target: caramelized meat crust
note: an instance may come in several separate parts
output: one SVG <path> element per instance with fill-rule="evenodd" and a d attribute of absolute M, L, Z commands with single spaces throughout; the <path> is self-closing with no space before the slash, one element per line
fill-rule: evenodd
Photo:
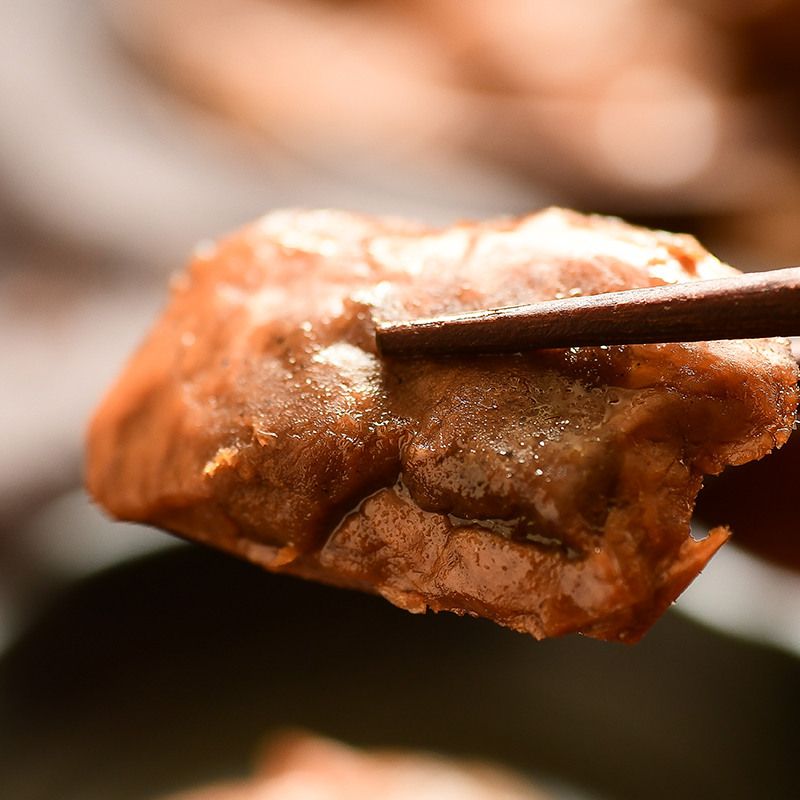
<path fill-rule="evenodd" d="M 333 211 L 283 211 L 270 214 L 214 248 L 205 248 L 175 281 L 167 310 L 99 409 L 89 433 L 88 490 L 119 519 L 144 521 L 250 559 L 270 569 L 379 593 L 408 611 L 441 610 L 483 616 L 539 638 L 575 632 L 622 642 L 635 642 L 693 579 L 729 534 L 719 527 L 701 542 L 690 537 L 690 519 L 703 474 L 761 457 L 790 436 L 797 399 L 797 368 L 784 341 L 764 340 L 587 348 L 466 359 L 381 358 L 375 348 L 373 318 L 403 319 L 735 274 L 688 237 L 648 231 L 615 220 L 550 209 L 522 219 L 460 225 L 442 231 Z"/>

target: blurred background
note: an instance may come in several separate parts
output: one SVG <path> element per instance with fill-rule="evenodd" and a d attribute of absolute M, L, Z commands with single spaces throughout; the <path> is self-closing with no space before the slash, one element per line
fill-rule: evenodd
<path fill-rule="evenodd" d="M 791 0 L 0 0 L 0 799 L 147 798 L 207 779 L 245 773 L 262 736 L 283 725 L 303 725 L 355 743 L 417 746 L 499 759 L 550 782 L 564 797 L 794 796 L 794 755 L 800 743 L 800 534 L 793 499 L 800 476 L 800 445 L 792 440 L 780 454 L 712 480 L 701 495 L 697 525 L 731 523 L 740 547 L 728 547 L 642 644 L 630 649 L 575 639 L 539 644 L 470 619 L 406 617 L 381 601 L 271 576 L 147 529 L 111 524 L 92 508 L 81 491 L 82 435 L 90 412 L 165 301 L 167 281 L 199 241 L 219 236 L 278 206 L 329 206 L 411 216 L 436 225 L 466 218 L 519 214 L 551 204 L 616 215 L 649 226 L 695 234 L 713 253 L 744 270 L 800 265 L 800 2 Z"/>

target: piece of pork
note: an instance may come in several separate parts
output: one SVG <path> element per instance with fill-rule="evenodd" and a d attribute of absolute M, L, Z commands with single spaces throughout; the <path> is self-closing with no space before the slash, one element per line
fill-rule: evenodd
<path fill-rule="evenodd" d="M 578 631 L 601 639 L 636 641 L 691 581 L 729 534 L 718 527 L 702 542 L 691 539 L 689 524 L 702 475 L 761 457 L 790 436 L 797 399 L 797 367 L 784 341 L 754 340 L 561 350 L 466 359 L 380 358 L 374 345 L 373 318 L 402 319 L 733 274 L 689 237 L 652 232 L 614 220 L 552 209 L 522 219 L 458 225 L 445 231 L 333 211 L 276 211 L 214 248 L 205 248 L 174 283 L 170 305 L 91 423 L 87 486 L 99 503 L 120 519 L 148 522 L 281 571 L 374 592 L 411 611 L 446 610 L 487 617 L 540 638 Z"/>

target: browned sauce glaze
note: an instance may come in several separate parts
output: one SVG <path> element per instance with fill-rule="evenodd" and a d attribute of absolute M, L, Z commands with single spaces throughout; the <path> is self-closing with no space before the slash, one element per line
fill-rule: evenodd
<path fill-rule="evenodd" d="M 784 341 L 762 340 L 577 349 L 463 359 L 381 359 L 375 348 L 372 318 L 403 319 L 734 274 L 689 237 L 649 231 L 614 220 L 552 209 L 520 219 L 457 225 L 441 232 L 398 220 L 377 220 L 338 211 L 275 211 L 217 246 L 205 248 L 173 285 L 171 303 L 94 418 L 89 437 L 88 486 L 94 497 L 118 518 L 148 522 L 250 559 L 270 569 L 377 592 L 408 611 L 443 610 L 482 616 L 540 638 L 578 631 L 601 639 L 635 642 L 691 581 L 729 534 L 718 527 L 703 541 L 692 540 L 688 526 L 703 474 L 761 457 L 790 436 L 797 399 L 797 368 Z"/>

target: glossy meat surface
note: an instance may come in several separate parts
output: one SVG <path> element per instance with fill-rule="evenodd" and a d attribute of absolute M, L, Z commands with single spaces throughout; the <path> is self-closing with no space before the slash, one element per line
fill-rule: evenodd
<path fill-rule="evenodd" d="M 767 340 L 578 349 L 470 359 L 383 359 L 375 350 L 372 318 L 400 319 L 734 274 L 689 237 L 655 233 L 613 220 L 552 209 L 528 217 L 434 231 L 401 221 L 376 220 L 336 211 L 276 211 L 214 248 L 206 248 L 174 283 L 170 305 L 97 413 L 89 434 L 88 487 L 95 498 L 120 519 L 145 521 L 281 571 L 379 593 L 397 605 L 419 613 L 427 608 L 483 616 L 540 638 L 574 632 L 625 642 L 635 642 L 691 581 L 729 534 L 721 528 L 699 543 L 689 535 L 689 521 L 703 475 L 760 457 L 787 439 L 795 417 L 797 369 L 784 342 Z"/>

